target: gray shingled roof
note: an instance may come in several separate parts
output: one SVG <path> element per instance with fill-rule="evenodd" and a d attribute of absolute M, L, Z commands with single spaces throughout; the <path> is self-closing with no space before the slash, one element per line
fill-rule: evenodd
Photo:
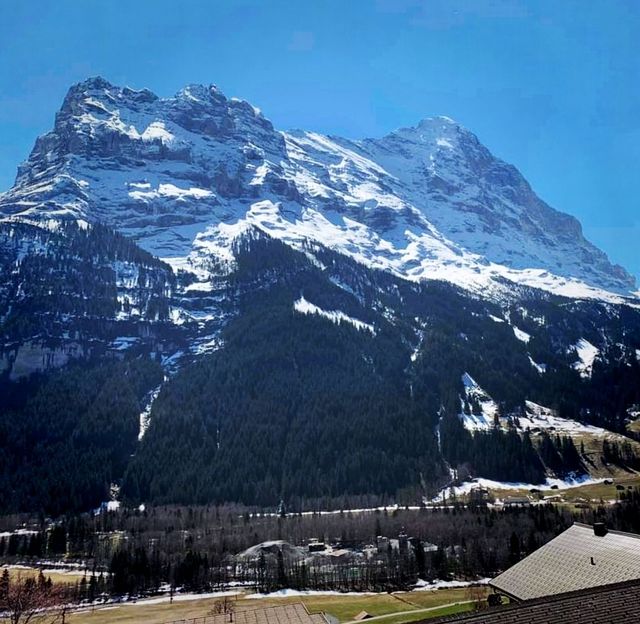
<path fill-rule="evenodd" d="M 519 600 L 526 600 L 631 580 L 640 579 L 640 536 L 632 534 L 612 531 L 601 537 L 595 535 L 592 526 L 576 523 L 564 532 L 491 581 L 490 586 Z"/>
<path fill-rule="evenodd" d="M 464 615 L 451 616 L 423 621 L 416 624 L 630 624 L 640 622 L 640 581 L 631 581 L 623 583 L 547 597 Z"/>

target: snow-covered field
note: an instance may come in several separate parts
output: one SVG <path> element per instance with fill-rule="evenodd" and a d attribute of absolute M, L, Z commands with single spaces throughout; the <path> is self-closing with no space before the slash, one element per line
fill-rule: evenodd
<path fill-rule="evenodd" d="M 515 425 L 520 431 L 544 431 L 553 434 L 605 436 L 609 432 L 602 428 L 559 417 L 553 410 L 531 401 L 525 401 L 526 408 L 524 413 L 509 419 L 509 426 Z M 460 418 L 465 428 L 471 431 L 489 431 L 495 426 L 495 418 L 498 413 L 498 406 L 492 399 L 469 374 L 465 373 L 462 378 L 467 401 L 474 401 L 480 406 L 480 412 L 468 414 L 461 409 Z M 501 417 L 500 422 L 503 427 L 507 427 L 507 417 Z M 465 402 L 461 401 L 463 407 Z M 540 368 L 540 373 L 544 370 Z"/>

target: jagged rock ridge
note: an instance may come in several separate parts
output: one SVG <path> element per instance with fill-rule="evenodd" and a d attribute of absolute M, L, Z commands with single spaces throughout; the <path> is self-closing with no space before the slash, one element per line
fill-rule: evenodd
<path fill-rule="evenodd" d="M 20 167 L 14 188 L 0 196 L 0 214 L 7 220 L 41 224 L 63 219 L 105 223 L 135 240 L 144 248 L 179 269 L 190 270 L 205 287 L 211 282 L 212 269 L 233 262 L 232 241 L 254 227 L 299 249 L 304 240 L 313 240 L 361 262 L 412 279 L 443 279 L 484 296 L 501 297 L 511 281 L 568 296 L 622 301 L 621 296 L 633 296 L 635 279 L 584 238 L 578 222 L 541 201 L 516 169 L 491 155 L 472 133 L 445 117 L 431 118 L 382 138 L 351 141 L 304 131 L 280 132 L 256 109 L 246 102 L 224 96 L 215 86 L 190 85 L 171 98 L 160 98 L 149 91 L 116 87 L 100 77 L 72 86 L 56 118 L 54 130 L 38 139 L 28 160 Z"/>

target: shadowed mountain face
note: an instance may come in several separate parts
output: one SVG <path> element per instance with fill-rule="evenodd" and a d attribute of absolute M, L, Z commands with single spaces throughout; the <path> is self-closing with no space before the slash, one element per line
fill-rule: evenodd
<path fill-rule="evenodd" d="M 0 195 L 0 449 L 0 510 L 44 509 L 57 513 L 99 504 L 113 482 L 131 500 L 159 503 L 229 501 L 271 505 L 283 498 L 297 501 L 386 494 L 415 502 L 446 483 L 452 467 L 474 476 L 534 483 L 590 470 L 566 435 L 604 435 L 600 426 L 622 434 L 640 412 L 640 312 L 633 278 L 583 238 L 578 221 L 547 206 L 513 167 L 493 157 L 474 135 L 446 117 L 432 118 L 382 138 L 353 141 L 301 131 L 279 132 L 251 104 L 226 97 L 215 87 L 189 86 L 168 100 L 95 78 L 70 88 L 51 132 L 39 138 L 10 191 Z M 631 442 L 619 434 L 620 448 L 608 460 L 632 467 Z"/>
<path fill-rule="evenodd" d="M 72 87 L 58 113 L 53 131 L 39 138 L 27 162 L 20 166 L 14 188 L 0 197 L 0 215 L 29 222 L 69 219 L 103 223 L 138 241 L 143 248 L 182 267 L 205 268 L 211 257 L 230 262 L 232 241 L 251 225 L 298 248 L 303 239 L 313 240 L 370 266 L 413 279 L 442 279 L 485 296 L 499 296 L 505 279 L 569 296 L 607 298 L 605 291 L 629 296 L 635 285 L 633 278 L 583 237 L 578 221 L 545 205 L 515 168 L 494 157 L 473 134 L 446 117 L 426 119 L 413 128 L 400 129 L 383 138 L 351 141 L 304 131 L 279 132 L 251 104 L 224 96 L 216 87 L 188 86 L 172 98 L 162 99 L 150 92 L 117 87 L 98 77 Z"/>

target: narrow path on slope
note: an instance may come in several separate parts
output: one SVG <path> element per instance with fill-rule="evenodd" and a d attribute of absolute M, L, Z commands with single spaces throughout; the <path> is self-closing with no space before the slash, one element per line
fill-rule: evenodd
<path fill-rule="evenodd" d="M 388 618 L 392 618 L 396 616 L 408 615 L 426 613 L 450 607 L 473 603 L 473 600 L 467 600 L 463 601 L 459 601 L 425 608 L 420 608 L 404 611 L 400 611 L 377 616 L 373 616 L 366 619 L 365 622 L 369 622 L 381 620 Z M 362 624 L 362 622 L 355 620 L 354 620 L 343 623 L 346 624 Z"/>

